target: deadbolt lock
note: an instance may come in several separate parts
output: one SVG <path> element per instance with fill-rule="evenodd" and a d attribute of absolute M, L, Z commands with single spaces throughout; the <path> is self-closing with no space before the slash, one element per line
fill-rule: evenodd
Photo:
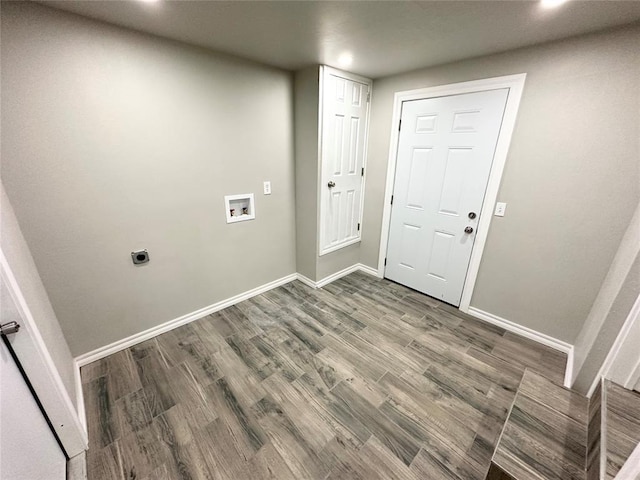
<path fill-rule="evenodd" d="M 470 212 L 469 211 L 468 216 L 471 219 L 475 219 L 477 215 L 476 214 L 475 212 Z"/>

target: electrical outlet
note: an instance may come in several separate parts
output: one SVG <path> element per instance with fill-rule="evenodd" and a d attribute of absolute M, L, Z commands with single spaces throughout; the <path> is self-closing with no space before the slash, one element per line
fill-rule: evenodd
<path fill-rule="evenodd" d="M 499 216 L 503 217 L 505 215 L 506 207 L 506 203 L 501 202 L 497 202 L 494 214 L 495 216 Z"/>
<path fill-rule="evenodd" d="M 270 195 L 271 193 L 271 183 L 270 181 L 267 181 L 263 182 L 263 191 L 264 195 Z"/>
<path fill-rule="evenodd" d="M 133 264 L 144 264 L 149 262 L 149 256 L 148 252 L 145 248 L 144 250 L 135 251 L 131 252 L 131 255 Z"/>

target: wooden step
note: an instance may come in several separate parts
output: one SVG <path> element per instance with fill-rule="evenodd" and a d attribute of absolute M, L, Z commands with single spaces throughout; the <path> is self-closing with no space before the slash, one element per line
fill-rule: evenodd
<path fill-rule="evenodd" d="M 614 478 L 640 441 L 640 393 L 626 389 L 608 380 L 604 380 L 602 387 L 604 394 L 602 398 L 604 417 L 602 424 L 603 435 L 601 441 L 603 451 L 607 453 L 602 458 L 604 462 L 601 470 L 602 478 L 609 480 Z"/>
<path fill-rule="evenodd" d="M 544 377 L 527 369 L 524 375 L 507 421 L 493 457 L 491 473 L 496 479 L 511 478 L 518 480 L 556 480 L 586 479 L 586 469 L 588 402 L 587 398 L 556 384 Z"/>
<path fill-rule="evenodd" d="M 587 437 L 586 474 L 587 480 L 599 480 L 601 477 L 601 467 L 600 467 L 602 455 L 601 451 L 602 417 L 602 381 L 600 383 L 589 400 L 589 406 L 588 411 L 589 413 Z"/>
<path fill-rule="evenodd" d="M 629 457 L 640 442 L 640 393 L 628 390 L 608 380 L 603 380 L 598 386 L 590 400 L 577 393 L 560 386 L 528 369 L 524 375 L 492 459 L 492 465 L 485 480 L 569 480 L 573 479 L 600 480 L 613 480 Z"/>

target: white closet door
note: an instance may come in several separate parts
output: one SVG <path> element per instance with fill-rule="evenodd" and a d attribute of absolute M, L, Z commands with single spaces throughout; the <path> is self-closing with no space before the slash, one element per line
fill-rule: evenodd
<path fill-rule="evenodd" d="M 350 75 L 323 66 L 321 143 L 322 153 L 320 185 L 320 255 L 327 253 L 359 241 L 362 206 L 362 197 L 366 133 L 368 126 L 368 114 L 370 82 L 363 79 L 359 80 Z"/>

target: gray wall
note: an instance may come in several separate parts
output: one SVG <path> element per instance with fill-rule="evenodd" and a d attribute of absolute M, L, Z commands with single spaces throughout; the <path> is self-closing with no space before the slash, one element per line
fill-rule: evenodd
<path fill-rule="evenodd" d="M 321 256 L 317 257 L 317 267 L 316 280 L 321 280 L 340 271 L 359 263 L 360 253 L 360 243 L 356 243 Z"/>
<path fill-rule="evenodd" d="M 73 355 L 78 355 L 295 272 L 293 124 L 293 87 L 290 73 L 52 10 L 29 2 L 2 3 L 2 180 Z M 257 218 L 253 221 L 226 225 L 223 195 L 255 192 Z M 131 250 L 149 248 L 151 263 L 137 267 L 131 264 Z M 272 180 L 273 195 L 262 196 L 263 180 Z"/>
<path fill-rule="evenodd" d="M 572 376 L 574 380 L 574 388 L 586 394 L 590 387 L 631 310 L 634 303 L 640 294 L 640 203 L 639 203 L 591 309 L 574 345 L 574 360 Z"/>
<path fill-rule="evenodd" d="M 574 342 L 589 312 L 640 197 L 639 167 L 640 149 L 640 27 L 622 29 L 455 63 L 377 80 L 374 85 L 361 261 L 372 268 L 377 266 L 394 92 L 484 78 L 526 72 L 527 80 L 498 199 L 508 203 L 506 217 L 493 218 L 471 305 L 569 343 Z"/>
<path fill-rule="evenodd" d="M 40 334 L 63 383 L 69 397 L 76 408 L 76 398 L 73 358 L 36 267 L 17 220 L 11 204 L 5 192 L 4 186 L 0 183 L 0 243 L 1 249 L 14 276 Z M 3 324 L 7 319 L 1 319 Z"/>
<path fill-rule="evenodd" d="M 296 207 L 296 248 L 297 272 L 312 280 L 316 279 L 317 238 L 318 230 L 318 177 L 319 165 L 318 161 L 319 135 L 319 66 L 313 66 L 295 73 L 294 82 L 295 125 Z"/>
<path fill-rule="evenodd" d="M 599 331 L 595 341 L 588 352 L 574 380 L 573 388 L 577 391 L 586 394 L 589 388 L 596 377 L 632 308 L 634 303 L 640 294 L 640 253 L 631 268 L 631 269 L 605 318 L 604 322 Z"/>

